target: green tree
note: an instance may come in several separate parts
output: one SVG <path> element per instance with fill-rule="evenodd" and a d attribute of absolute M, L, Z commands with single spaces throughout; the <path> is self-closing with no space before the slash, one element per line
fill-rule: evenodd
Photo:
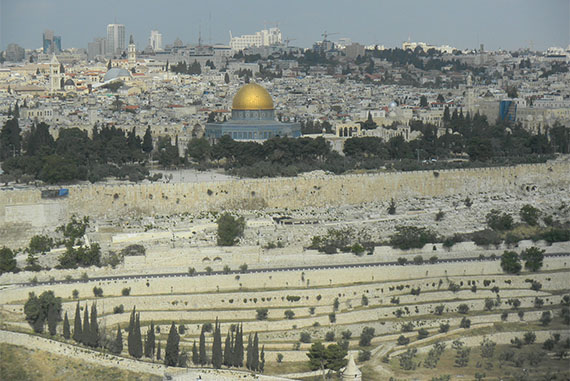
<path fill-rule="evenodd" d="M 97 312 L 96 305 L 94 302 L 91 307 L 91 311 L 90 330 L 91 330 L 90 335 L 90 346 L 94 347 L 98 347 L 99 345 L 99 331 L 97 319 Z"/>
<path fill-rule="evenodd" d="M 492 209 L 486 216 L 486 220 L 489 227 L 494 230 L 499 231 L 503 231 L 512 229 L 513 223 L 513 218 L 507 213 L 501 213 L 497 209 Z"/>
<path fill-rule="evenodd" d="M 200 365 L 200 360 L 198 352 L 198 347 L 197 349 L 196 341 L 194 340 L 192 348 L 192 361 L 194 365 Z"/>
<path fill-rule="evenodd" d="M 169 333 L 167 341 L 164 359 L 165 366 L 175 366 L 178 364 L 179 354 L 179 345 L 180 337 L 176 328 L 174 322 L 172 322 Z"/>
<path fill-rule="evenodd" d="M 224 344 L 223 361 L 223 365 L 227 366 L 229 367 L 233 365 L 233 353 L 232 342 L 232 338 L 230 334 L 230 330 L 229 329 Z"/>
<path fill-rule="evenodd" d="M 517 253 L 513 251 L 505 251 L 501 257 L 501 269 L 507 273 L 514 274 L 518 274 L 522 268 L 519 257 Z"/>
<path fill-rule="evenodd" d="M 90 337 L 91 333 L 89 317 L 89 309 L 87 305 L 86 304 L 84 310 L 83 325 L 83 329 L 82 334 L 81 343 L 85 345 L 90 345 Z"/>
<path fill-rule="evenodd" d="M 140 313 L 137 313 L 135 319 L 135 326 L 133 332 L 134 339 L 133 344 L 134 344 L 133 353 L 133 357 L 137 358 L 138 359 L 142 357 L 143 356 L 142 339 L 141 331 L 140 326 Z"/>
<path fill-rule="evenodd" d="M 364 327 L 362 331 L 361 336 L 360 334 L 359 346 L 364 347 L 371 345 L 371 341 L 375 334 L 375 329 L 371 327 Z"/>
<path fill-rule="evenodd" d="M 70 328 L 70 324 L 68 318 L 67 312 L 66 312 L 64 317 L 63 326 L 63 337 L 67 340 L 69 340 L 71 336 Z"/>
<path fill-rule="evenodd" d="M 154 322 L 152 321 L 151 320 L 151 324 L 146 334 L 145 351 L 145 356 L 149 358 L 153 358 L 154 357 L 155 347 L 155 331 Z"/>
<path fill-rule="evenodd" d="M 264 346 L 263 344 L 260 355 L 259 371 L 262 373 L 264 372 L 265 362 L 265 357 Z"/>
<path fill-rule="evenodd" d="M 248 339 L 248 342 L 246 350 L 247 355 L 246 360 L 246 368 L 250 370 L 253 370 L 252 366 L 253 358 L 253 353 L 252 336 L 250 332 Z"/>
<path fill-rule="evenodd" d="M 203 325 L 201 330 L 199 342 L 199 364 L 203 366 L 207 364 L 208 362 L 206 351 L 205 342 L 205 338 L 204 325 Z"/>
<path fill-rule="evenodd" d="M 220 246 L 232 246 L 236 244 L 238 240 L 243 234 L 245 226 L 245 221 L 243 217 L 235 218 L 229 213 L 225 213 L 217 219 L 217 223 L 218 227 L 217 232 L 217 244 Z"/>
<path fill-rule="evenodd" d="M 215 327 L 213 336 L 212 353 L 212 364 L 215 369 L 220 369 L 222 365 L 223 359 L 222 347 L 221 340 L 221 332 L 220 325 L 216 317 Z"/>
<path fill-rule="evenodd" d="M 237 328 L 234 347 L 234 366 L 237 367 L 243 367 L 244 355 L 243 332 L 243 325 L 241 324 Z"/>
<path fill-rule="evenodd" d="M 187 148 L 187 152 L 190 157 L 196 161 L 201 162 L 209 160 L 212 152 L 212 148 L 208 141 L 204 136 L 200 138 L 193 139 L 188 142 Z"/>
<path fill-rule="evenodd" d="M 521 208 L 519 212 L 521 219 L 522 220 L 528 224 L 532 226 L 534 226 L 538 224 L 538 220 L 541 214 L 540 210 L 528 204 L 526 204 Z"/>
<path fill-rule="evenodd" d="M 230 82 L 230 78 L 228 73 L 226 71 L 224 78 L 224 82 L 227 84 L 231 83 Z"/>
<path fill-rule="evenodd" d="M 12 250 L 6 247 L 2 247 L 0 250 L 0 275 L 9 272 L 15 272 L 17 269 L 17 263 L 15 257 L 15 255 Z"/>
<path fill-rule="evenodd" d="M 57 328 L 58 318 L 56 310 L 56 307 L 52 304 L 51 303 L 48 307 L 47 321 L 48 325 L 48 330 L 50 335 L 53 336 L 57 333 Z"/>
<path fill-rule="evenodd" d="M 119 355 L 122 353 L 123 347 L 122 333 L 119 325 L 117 325 L 117 333 L 114 341 L 112 345 L 112 349 L 111 352 L 117 355 Z"/>
<path fill-rule="evenodd" d="M 259 369 L 259 343 L 257 331 L 254 336 L 254 338 L 252 348 L 251 370 L 256 371 L 260 370 Z"/>
<path fill-rule="evenodd" d="M 311 347 L 307 355 L 309 358 L 309 365 L 312 370 L 322 369 L 320 370 L 330 369 L 337 371 L 346 365 L 347 361 L 345 358 L 347 351 L 338 344 L 330 344 L 325 348 L 323 344 L 319 342 L 315 342 Z"/>
<path fill-rule="evenodd" d="M 427 97 L 424 95 L 423 94 L 420 98 L 420 102 L 419 106 L 423 108 L 424 108 L 428 107 Z"/>
<path fill-rule="evenodd" d="M 543 263 L 544 256 L 545 250 L 542 250 L 536 247 L 531 247 L 526 249 L 521 252 L 521 257 L 525 262 L 525 268 L 533 272 L 538 271 L 542 267 Z"/>
<path fill-rule="evenodd" d="M 35 332 L 39 333 L 43 332 L 44 326 L 47 319 L 48 321 L 48 315 L 51 315 L 51 324 L 57 324 L 57 321 L 61 320 L 61 298 L 55 296 L 52 290 L 48 291 L 44 291 L 38 298 L 33 292 L 29 294 L 29 297 L 24 306 L 24 313 L 28 322 Z M 51 313 L 49 311 L 51 307 L 53 309 Z"/>
<path fill-rule="evenodd" d="M 152 134 L 150 126 L 148 126 L 143 137 L 142 148 L 143 151 L 148 154 L 153 151 L 153 145 Z"/>
<path fill-rule="evenodd" d="M 481 348 L 481 356 L 484 358 L 493 358 L 496 346 L 496 343 L 492 341 L 487 337 L 486 336 L 480 344 Z"/>
<path fill-rule="evenodd" d="M 413 226 L 398 226 L 396 228 L 397 232 L 391 236 L 390 241 L 391 245 L 395 248 L 406 250 L 413 248 L 421 248 L 428 243 L 432 243 L 437 241 L 437 235 L 432 231 L 426 228 L 421 228 Z"/>
<path fill-rule="evenodd" d="M 73 337 L 74 341 L 80 343 L 82 339 L 82 326 L 80 314 L 80 307 L 79 302 L 77 302 L 75 315 L 74 320 L 74 326 Z"/>

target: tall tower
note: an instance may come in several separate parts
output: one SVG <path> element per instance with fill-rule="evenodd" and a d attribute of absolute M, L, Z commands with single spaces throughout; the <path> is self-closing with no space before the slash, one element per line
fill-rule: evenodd
<path fill-rule="evenodd" d="M 129 43 L 128 48 L 128 62 L 130 67 L 133 67 L 136 63 L 136 46 L 132 35 L 130 35 Z"/>
<path fill-rule="evenodd" d="M 111 55 L 119 55 L 123 53 L 126 49 L 125 42 L 125 26 L 122 24 L 109 24 L 107 27 L 107 44 L 108 50 Z"/>
<path fill-rule="evenodd" d="M 54 53 L 49 64 L 50 75 L 49 78 L 49 88 L 50 94 L 54 92 L 61 89 L 61 81 L 60 64 Z"/>

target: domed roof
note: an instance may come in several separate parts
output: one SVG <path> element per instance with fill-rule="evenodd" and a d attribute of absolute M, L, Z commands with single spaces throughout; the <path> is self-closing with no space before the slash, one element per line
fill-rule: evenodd
<path fill-rule="evenodd" d="M 122 77 L 131 77 L 131 73 L 127 70 L 123 68 L 112 67 L 114 68 L 109 69 L 107 73 L 105 75 L 103 79 L 103 82 L 105 82 L 116 79 Z"/>
<path fill-rule="evenodd" d="M 274 105 L 271 96 L 264 87 L 254 83 L 250 83 L 242 87 L 233 98 L 232 109 L 237 110 L 274 110 Z"/>

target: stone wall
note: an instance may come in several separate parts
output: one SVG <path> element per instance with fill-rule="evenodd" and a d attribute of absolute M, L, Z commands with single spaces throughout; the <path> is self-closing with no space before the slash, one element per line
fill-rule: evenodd
<path fill-rule="evenodd" d="M 466 195 L 490 192 L 527 191 L 531 192 L 537 188 L 552 186 L 567 187 L 570 182 L 570 162 L 557 162 L 553 163 L 523 165 L 508 167 L 432 171 L 399 172 L 363 175 L 323 176 L 265 179 L 254 179 L 207 183 L 111 185 L 70 186 L 68 197 L 54 200 L 42 199 L 40 189 L 22 190 L 5 190 L 0 192 L 0 226 L 15 223 L 49 226 L 64 216 L 75 214 L 103 218 L 144 215 L 177 213 L 232 209 L 286 208 L 293 209 L 310 206 L 319 207 L 418 197 L 430 197 L 460 194 Z"/>

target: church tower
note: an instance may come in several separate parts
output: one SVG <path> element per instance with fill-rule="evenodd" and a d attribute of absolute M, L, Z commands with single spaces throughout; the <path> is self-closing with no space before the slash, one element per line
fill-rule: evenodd
<path fill-rule="evenodd" d="M 50 94 L 54 92 L 61 89 L 61 81 L 60 64 L 55 55 L 55 53 L 49 63 L 49 73 L 50 71 L 49 80 L 49 88 Z"/>
<path fill-rule="evenodd" d="M 136 46 L 132 35 L 130 35 L 130 38 L 128 48 L 128 63 L 130 67 L 133 67 L 136 63 Z"/>

